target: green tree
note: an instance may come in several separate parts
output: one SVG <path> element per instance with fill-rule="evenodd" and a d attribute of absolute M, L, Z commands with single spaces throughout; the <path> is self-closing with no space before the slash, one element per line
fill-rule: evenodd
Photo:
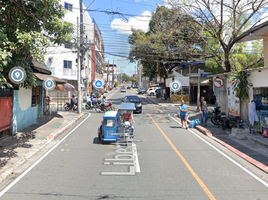
<path fill-rule="evenodd" d="M 161 77 L 166 78 L 169 72 L 180 63 L 194 59 L 198 59 L 203 56 L 202 50 L 199 48 L 201 40 L 198 35 L 191 31 L 192 28 L 198 29 L 190 16 L 182 13 L 175 9 L 170 9 L 164 6 L 158 6 L 156 10 L 153 14 L 149 26 L 149 31 L 146 33 L 140 30 L 136 30 L 132 29 L 132 33 L 129 37 L 129 44 L 132 45 L 129 57 L 131 61 L 140 60 L 143 67 L 143 73 L 151 79 L 157 75 Z"/>
<path fill-rule="evenodd" d="M 194 21 L 199 28 L 195 30 L 191 29 L 197 34 L 199 34 L 205 45 L 202 49 L 209 52 L 217 63 L 225 72 L 236 71 L 236 66 L 232 66 L 232 53 L 235 52 L 235 46 L 239 40 L 241 35 L 249 25 L 255 26 L 258 21 L 259 23 L 259 17 L 266 12 L 266 8 L 268 4 L 268 1 L 260 0 L 245 1 L 235 0 L 231 1 L 217 0 L 194 0 L 196 1 L 188 0 L 165 0 L 165 2 L 171 5 L 173 9 L 177 9 L 178 11 L 182 11 L 192 17 Z M 246 68 L 251 67 L 253 63 L 249 63 L 242 68 Z M 203 31 L 199 31 L 201 27 Z M 256 59 L 260 61 L 263 59 Z"/>
<path fill-rule="evenodd" d="M 125 73 L 121 73 L 121 75 L 122 81 L 129 82 L 130 81 L 130 77 L 126 74 Z"/>
<path fill-rule="evenodd" d="M 61 19 L 64 17 L 65 9 L 59 4 L 60 0 L 44 0 L 26 1 L 6 0 L 0 2 L 0 16 L 1 14 L 0 23 L 0 88 L 12 87 L 8 79 L 8 73 L 12 67 L 17 66 L 24 68 L 27 74 L 27 78 L 23 84 L 24 87 L 27 87 L 36 85 L 36 81 L 31 68 L 29 66 L 26 60 L 31 58 L 35 58 L 38 60 L 43 60 L 46 47 L 50 44 L 61 44 L 69 41 L 73 38 L 69 35 L 73 32 L 73 27 L 71 23 L 65 22 Z"/>

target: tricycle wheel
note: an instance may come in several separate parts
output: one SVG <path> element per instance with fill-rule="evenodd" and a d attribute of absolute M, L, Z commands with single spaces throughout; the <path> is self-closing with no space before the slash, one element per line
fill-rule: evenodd
<path fill-rule="evenodd" d="M 102 133 L 103 131 L 102 128 L 102 124 L 100 127 L 100 131 L 98 133 L 98 138 L 100 142 L 102 142 L 102 138 L 101 140 L 102 137 Z"/>

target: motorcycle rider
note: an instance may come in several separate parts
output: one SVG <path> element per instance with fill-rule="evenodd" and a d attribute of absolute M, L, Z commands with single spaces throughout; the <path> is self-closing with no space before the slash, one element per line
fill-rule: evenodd
<path fill-rule="evenodd" d="M 89 93 L 87 93 L 87 95 L 86 99 L 87 103 L 89 103 L 92 108 L 93 105 L 93 101 L 91 96 L 91 99 Z"/>
<path fill-rule="evenodd" d="M 107 103 L 105 95 L 103 95 L 100 106 L 103 108 L 105 105 L 105 103 Z"/>

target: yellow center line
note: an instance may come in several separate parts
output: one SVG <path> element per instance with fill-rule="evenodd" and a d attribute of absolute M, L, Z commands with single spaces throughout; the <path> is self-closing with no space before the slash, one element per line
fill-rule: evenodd
<path fill-rule="evenodd" d="M 155 108 L 161 112 L 162 113 L 164 112 L 155 106 Z"/>
<path fill-rule="evenodd" d="M 211 200 L 216 200 L 215 198 L 203 182 L 198 176 L 187 162 L 185 159 L 177 149 L 167 136 L 162 130 L 159 126 L 151 116 L 149 113 L 148 115 L 159 130 L 168 142 L 170 145 L 180 158 L 189 171 L 199 184 L 209 198 Z"/>

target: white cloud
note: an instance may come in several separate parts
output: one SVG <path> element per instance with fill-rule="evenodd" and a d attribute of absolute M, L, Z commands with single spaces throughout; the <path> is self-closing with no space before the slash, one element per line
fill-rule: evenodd
<path fill-rule="evenodd" d="M 138 29 L 145 31 L 145 32 L 148 31 L 148 25 L 151 18 L 151 12 L 149 11 L 145 11 L 139 16 L 131 17 L 128 22 L 125 22 L 118 18 L 114 19 L 111 23 L 111 29 L 116 30 L 117 30 L 118 33 L 127 34 L 131 34 L 131 28 Z"/>
<path fill-rule="evenodd" d="M 135 3 L 141 2 L 143 0 L 135 0 Z"/>

